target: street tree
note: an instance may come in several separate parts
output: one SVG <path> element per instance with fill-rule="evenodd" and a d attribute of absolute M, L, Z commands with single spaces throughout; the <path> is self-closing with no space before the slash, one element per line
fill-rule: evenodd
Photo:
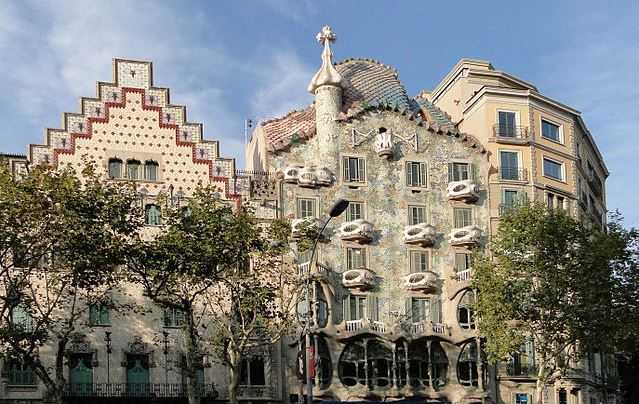
<path fill-rule="evenodd" d="M 589 352 L 613 353 L 620 338 L 636 330 L 636 293 L 638 286 L 636 272 L 632 278 L 625 262 L 630 254 L 629 241 L 634 235 L 623 230 L 617 223 L 606 232 L 575 219 L 562 209 L 550 210 L 539 204 L 523 204 L 501 217 L 497 233 L 491 242 L 490 255 L 476 255 L 474 261 L 473 287 L 479 291 L 476 308 L 480 333 L 485 339 L 485 348 L 489 358 L 495 361 L 504 360 L 516 352 L 525 341 L 533 341 L 537 369 L 536 400 L 541 403 L 544 386 L 571 371 L 578 371 L 576 364 Z M 629 310 L 635 310 L 635 319 L 629 320 Z"/>
<path fill-rule="evenodd" d="M 137 196 L 132 185 L 123 183 L 107 183 L 97 174 L 93 165 L 87 164 L 79 174 L 70 168 L 54 170 L 44 166 L 34 167 L 25 175 L 17 179 L 0 167 L 0 344 L 6 361 L 31 369 L 46 388 L 47 400 L 61 404 L 65 385 L 64 366 L 69 343 L 79 331 L 86 331 L 89 306 L 98 303 L 105 303 L 110 290 L 118 284 L 121 278 L 120 268 L 131 236 L 139 228 L 141 220 L 136 205 Z M 54 363 L 50 363 L 39 355 L 45 346 L 52 351 Z"/>

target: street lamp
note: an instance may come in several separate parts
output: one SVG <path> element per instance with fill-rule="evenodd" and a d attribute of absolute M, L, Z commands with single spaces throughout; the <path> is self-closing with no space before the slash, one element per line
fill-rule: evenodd
<path fill-rule="evenodd" d="M 307 404 L 312 404 L 312 380 L 310 371 L 312 366 L 311 361 L 311 335 L 315 326 L 312 309 L 310 289 L 310 283 L 311 271 L 318 243 L 323 232 L 332 218 L 340 216 L 345 211 L 349 205 L 349 201 L 342 199 L 338 199 L 333 205 L 329 211 L 329 217 L 324 223 L 321 229 L 317 234 L 314 241 L 310 258 L 309 269 L 305 283 L 305 291 L 307 306 L 307 321 L 305 327 L 305 352 L 307 399 Z"/>
<path fill-rule="evenodd" d="M 105 335 L 104 340 L 106 345 L 107 361 L 107 385 L 110 384 L 110 355 L 112 352 L 112 346 L 111 331 L 105 331 Z"/>

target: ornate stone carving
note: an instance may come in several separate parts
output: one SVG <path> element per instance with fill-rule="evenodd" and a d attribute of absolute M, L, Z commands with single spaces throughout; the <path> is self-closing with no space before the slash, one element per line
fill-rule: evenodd
<path fill-rule="evenodd" d="M 303 167 L 298 173 L 297 181 L 300 187 L 313 188 L 319 187 L 318 181 L 317 172 L 314 167 Z"/>
<path fill-rule="evenodd" d="M 334 175 L 328 168 L 324 167 L 320 167 L 317 171 L 317 181 L 319 185 L 325 186 L 329 186 L 333 184 L 335 176 Z"/>
<path fill-rule="evenodd" d="M 388 132 L 382 132 L 377 134 L 375 144 L 375 148 L 378 154 L 378 156 L 387 158 L 388 159 L 392 157 L 393 153 L 393 144 L 391 134 Z"/>
<path fill-rule="evenodd" d="M 410 290 L 433 290 L 436 288 L 437 276 L 434 272 L 418 272 L 407 275 L 403 278 L 405 287 Z"/>
<path fill-rule="evenodd" d="M 376 283 L 376 278 L 373 272 L 367 269 L 363 268 L 353 269 L 345 271 L 342 275 L 342 285 L 347 288 L 352 288 L 369 289 L 374 287 Z"/>
<path fill-rule="evenodd" d="M 283 174 L 284 176 L 283 181 L 286 183 L 290 183 L 294 184 L 298 182 L 298 177 L 300 172 L 303 167 L 301 166 L 295 165 L 291 165 L 293 166 L 288 166 L 284 169 Z"/>
<path fill-rule="evenodd" d="M 371 241 L 373 237 L 373 224 L 367 221 L 362 219 L 346 222 L 341 225 L 338 230 L 338 235 L 342 240 L 349 241 L 356 241 L 361 243 L 365 243 Z"/>
<path fill-rule="evenodd" d="M 435 242 L 436 238 L 436 234 L 435 227 L 429 224 L 423 223 L 418 224 L 406 226 L 404 232 L 404 239 L 406 244 L 420 245 L 425 246 L 432 246 Z"/>
<path fill-rule="evenodd" d="M 323 27 L 316 37 L 317 41 L 324 46 L 321 58 L 322 60 L 322 64 L 319 70 L 313 77 L 307 88 L 310 93 L 314 93 L 317 88 L 325 85 L 340 86 L 342 78 L 338 71 L 335 68 L 332 61 L 332 52 L 329 44 L 336 41 L 336 36 L 329 25 Z"/>
<path fill-rule="evenodd" d="M 451 245 L 460 246 L 466 245 L 467 246 L 473 246 L 478 244 L 480 240 L 481 236 L 481 230 L 476 226 L 472 225 L 461 228 L 455 229 L 451 232 L 449 241 Z"/>
<path fill-rule="evenodd" d="M 452 181 L 448 183 L 447 190 L 447 195 L 450 200 L 462 200 L 468 202 L 473 202 L 479 200 L 479 186 L 472 180 L 464 180 L 460 181 Z"/>

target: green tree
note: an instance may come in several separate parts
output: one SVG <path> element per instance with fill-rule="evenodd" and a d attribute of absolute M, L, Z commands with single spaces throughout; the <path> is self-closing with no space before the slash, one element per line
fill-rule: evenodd
<path fill-rule="evenodd" d="M 614 224 L 607 233 L 576 220 L 562 210 L 548 210 L 540 204 L 526 204 L 501 217 L 497 234 L 492 241 L 490 255 L 475 256 L 473 285 L 478 291 L 477 311 L 480 331 L 485 340 L 485 348 L 492 361 L 504 360 L 517 351 L 526 339 L 533 339 L 536 356 L 537 373 L 536 400 L 541 404 L 543 387 L 570 371 L 577 371 L 576 365 L 586 352 L 614 353 L 618 339 L 636 329 L 636 320 L 628 321 L 628 311 L 636 307 L 637 279 L 630 276 L 625 263 L 630 252 L 628 242 L 633 236 Z"/>
<path fill-rule="evenodd" d="M 276 220 L 268 224 L 258 225 L 251 214 L 243 211 L 238 214 L 236 231 L 238 235 L 250 235 L 250 240 L 243 237 L 245 244 L 238 252 L 235 269 L 227 273 L 215 288 L 211 289 L 207 295 L 207 304 L 210 308 L 212 319 L 210 327 L 212 332 L 211 344 L 216 355 L 229 370 L 228 390 L 230 404 L 236 404 L 238 400 L 242 363 L 253 354 L 261 355 L 264 348 L 277 342 L 284 335 L 291 331 L 296 312 L 296 304 L 302 283 L 297 268 L 292 262 L 290 255 L 290 226 L 288 222 Z"/>
<path fill-rule="evenodd" d="M 197 369 L 202 366 L 202 356 L 209 340 L 207 328 L 214 317 L 207 300 L 210 293 L 229 277 L 249 266 L 248 253 L 262 248 L 263 239 L 252 217 L 242 210 L 236 211 L 226 202 L 219 199 L 218 190 L 213 187 L 199 187 L 192 197 L 180 206 L 174 205 L 164 206 L 163 227 L 156 236 L 146 240 L 141 239 L 130 255 L 128 266 L 133 280 L 142 286 L 146 295 L 158 305 L 179 312 L 184 319 L 181 329 L 184 343 L 185 359 L 183 370 L 186 377 L 186 392 L 190 404 L 198 403 L 206 392 L 197 383 Z"/>
<path fill-rule="evenodd" d="M 30 367 L 45 386 L 48 400 L 61 403 L 65 384 L 64 367 L 67 346 L 74 334 L 85 325 L 89 304 L 103 301 L 111 288 L 117 285 L 120 279 L 120 269 L 130 235 L 135 233 L 140 224 L 135 202 L 138 198 L 133 187 L 127 184 L 105 183 L 92 165 L 86 165 L 79 177 L 72 169 L 52 170 L 47 167 L 34 167 L 27 175 L 17 179 L 0 167 L 0 341 L 6 360 L 17 360 Z M 38 355 L 44 345 L 52 346 L 54 358 L 53 365 Z"/>

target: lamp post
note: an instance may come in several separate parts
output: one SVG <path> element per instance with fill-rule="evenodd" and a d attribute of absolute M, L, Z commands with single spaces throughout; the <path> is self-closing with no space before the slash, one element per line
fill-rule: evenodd
<path fill-rule="evenodd" d="M 165 374 L 165 384 L 168 385 L 168 351 L 169 353 L 168 346 L 169 341 L 168 338 L 169 334 L 165 329 L 163 332 L 163 347 Z"/>
<path fill-rule="evenodd" d="M 311 361 L 311 336 L 315 328 L 313 312 L 311 301 L 310 287 L 311 271 L 319 240 L 323 232 L 332 218 L 340 216 L 347 208 L 349 204 L 348 200 L 340 199 L 334 203 L 329 212 L 329 216 L 316 236 L 313 245 L 310 258 L 309 269 L 305 283 L 305 292 L 307 304 L 307 320 L 305 326 L 305 358 L 306 378 L 307 400 L 307 404 L 312 404 L 313 400 L 312 394 Z"/>
<path fill-rule="evenodd" d="M 105 335 L 104 340 L 106 345 L 107 361 L 107 385 L 110 384 L 110 355 L 112 352 L 112 346 L 111 331 L 105 331 Z"/>

